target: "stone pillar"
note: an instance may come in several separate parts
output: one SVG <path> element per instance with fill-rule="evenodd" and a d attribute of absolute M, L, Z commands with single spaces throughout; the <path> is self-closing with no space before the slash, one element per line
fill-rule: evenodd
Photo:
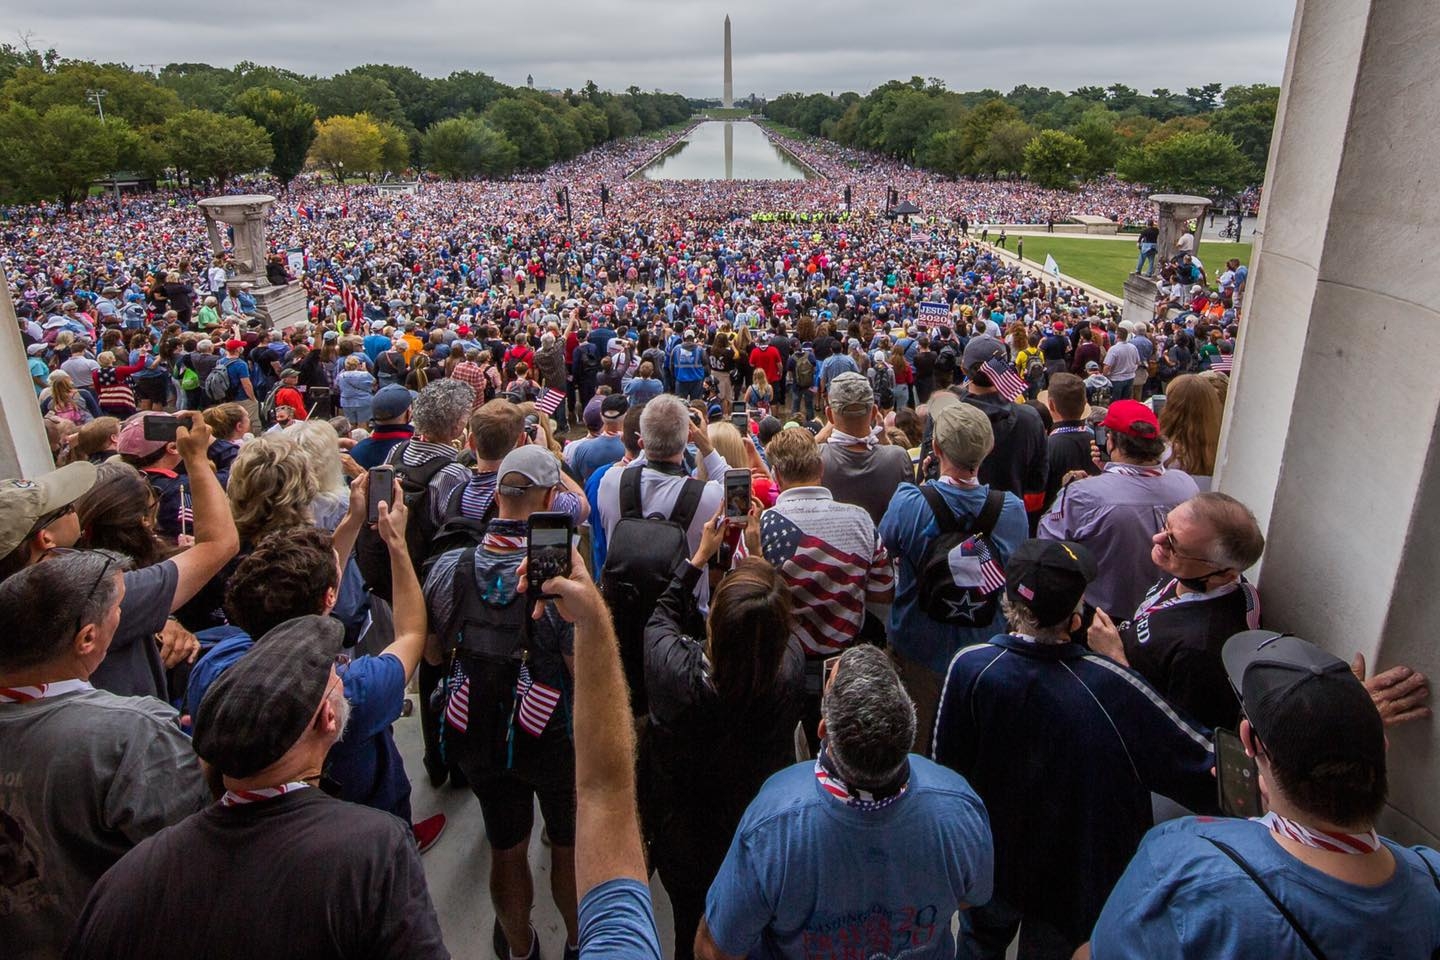
<path fill-rule="evenodd" d="M 206 218 L 208 232 L 217 255 L 224 252 L 216 222 L 226 224 L 234 230 L 231 251 L 235 273 L 226 283 L 232 288 L 244 286 L 257 301 L 257 314 L 272 328 L 282 330 L 306 319 L 305 297 L 298 282 L 272 287 L 266 275 L 265 223 L 276 197 L 265 195 L 234 195 L 204 199 L 198 203 Z"/>
<path fill-rule="evenodd" d="M 1271 151 L 1237 356 L 1216 472 L 1217 487 L 1250 505 L 1269 538 L 1259 578 L 1264 622 L 1322 644 L 1344 660 L 1360 650 L 1375 670 L 1404 662 L 1440 680 L 1440 646 L 1434 639 L 1440 604 L 1440 385 L 1428 349 L 1440 327 L 1440 275 L 1424 268 L 1427 252 L 1440 232 L 1440 169 L 1435 162 L 1440 116 L 1440 23 L 1431 0 L 1299 0 Z M 1390 807 L 1381 827 L 1400 840 L 1435 844 L 1440 831 L 1440 726 L 1433 720 L 1389 730 Z"/>
<path fill-rule="evenodd" d="M 1126 278 L 1123 284 L 1123 298 L 1122 319 L 1133 324 L 1142 322 L 1148 324 L 1153 322 L 1160 297 L 1157 281 L 1132 272 Z"/>
<path fill-rule="evenodd" d="M 27 368 L 27 359 L 7 281 L 0 270 L 0 339 L 0 370 L 8 371 L 0 375 L 0 478 L 31 478 L 55 469 L 48 438 Z"/>
<path fill-rule="evenodd" d="M 1177 242 L 1183 234 L 1190 231 L 1188 225 L 1190 220 L 1194 220 L 1195 250 L 1197 254 L 1204 223 L 1204 217 L 1210 201 L 1203 197 L 1175 194 L 1157 194 L 1148 198 L 1158 204 L 1160 209 L 1157 218 L 1159 234 L 1157 251 L 1159 261 L 1168 260 L 1175 255 Z"/>

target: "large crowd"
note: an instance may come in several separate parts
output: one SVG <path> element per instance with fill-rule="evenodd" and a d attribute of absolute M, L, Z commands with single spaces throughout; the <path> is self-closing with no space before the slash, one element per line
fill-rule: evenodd
<path fill-rule="evenodd" d="M 785 143 L 828 179 L 684 184 L 623 179 L 665 143 L 615 144 L 526 180 L 424 184 L 414 196 L 301 181 L 282 193 L 269 226 L 268 283 L 301 285 L 309 315 L 271 330 L 227 252 L 212 252 L 192 195 L 177 191 L 5 212 L 0 241 L 36 396 L 58 469 L 0 486 L 0 944 L 19 957 L 449 957 L 419 857 L 444 839 L 445 816 L 412 809 L 412 779 L 474 793 L 485 828 L 497 960 L 541 956 L 530 851 L 541 814 L 565 957 L 983 957 L 1060 958 L 1431 956 L 1440 946 L 1440 856 L 1375 833 L 1386 795 L 1385 726 L 1429 716 L 1427 678 L 1401 665 L 1377 674 L 1265 626 L 1253 569 L 1265 540 L 1247 505 L 1210 488 L 1248 276 L 1243 263 L 1201 263 L 1189 234 L 1165 251 L 1146 227 L 1136 267 L 1161 285 L 1154 317 L 1122 319 L 1116 305 L 1036 273 L 967 233 L 959 221 L 1041 223 L 1082 212 L 1144 222 L 1140 194 L 1113 183 L 1074 196 L 1008 183 L 951 183 L 822 143 Z M 889 185 L 934 214 L 913 225 L 882 216 Z M 673 944 L 657 933 L 649 880 L 658 876 L 673 915 Z M 424 755 L 403 757 L 393 727 L 414 710 Z"/>

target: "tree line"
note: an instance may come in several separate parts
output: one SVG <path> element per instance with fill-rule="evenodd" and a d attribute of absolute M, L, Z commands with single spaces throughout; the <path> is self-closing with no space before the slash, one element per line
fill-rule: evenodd
<path fill-rule="evenodd" d="M 1062 188 L 1108 173 L 1168 190 L 1205 193 L 1232 193 L 1263 180 L 1280 88 L 1261 84 L 1223 88 L 1218 82 L 1186 89 L 1182 94 L 1158 87 L 1149 96 L 1123 84 L 1081 87 L 1069 93 L 1024 84 L 1003 95 L 992 89 L 961 93 L 947 90 L 942 80 L 914 77 L 907 82 L 889 81 L 864 96 L 850 91 L 839 95 L 789 93 L 768 101 L 763 113 L 778 123 L 846 145 L 877 152 L 950 177 L 1025 177 L 1041 185 Z"/>
<path fill-rule="evenodd" d="M 451 178 L 500 177 L 569 159 L 599 144 L 684 121 L 697 104 L 680 95 L 643 91 L 633 86 L 621 94 L 600 90 L 594 83 L 557 93 L 507 85 L 482 72 L 458 71 L 436 79 L 404 66 L 366 64 L 326 78 L 245 62 L 229 69 L 200 63 L 171 63 L 152 75 L 125 65 L 63 59 L 55 54 L 0 43 L 0 203 L 55 199 L 69 204 L 88 195 L 92 183 L 121 170 L 156 179 L 168 176 L 220 186 L 236 175 L 266 169 L 286 185 L 308 167 L 346 178 L 366 178 L 426 169 Z"/>

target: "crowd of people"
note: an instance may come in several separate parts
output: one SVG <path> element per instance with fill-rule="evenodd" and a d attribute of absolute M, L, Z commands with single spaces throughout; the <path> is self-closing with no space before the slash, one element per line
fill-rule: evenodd
<path fill-rule="evenodd" d="M 1123 320 L 1116 305 L 1027 270 L 966 232 L 959 220 L 1054 217 L 1057 198 L 1008 183 L 954 186 L 826 146 L 786 144 L 823 173 L 864 176 L 852 217 L 754 218 L 757 211 L 837 212 L 841 182 L 677 184 L 620 180 L 656 145 L 612 145 L 527 181 L 425 185 L 417 196 L 298 184 L 276 206 L 267 279 L 305 289 L 308 318 L 269 330 L 226 254 L 209 254 L 192 198 L 173 193 L 7 213 L 4 264 L 57 470 L 0 486 L 0 822 L 0 942 L 24 957 L 448 957 L 420 855 L 444 840 L 445 817 L 412 810 L 412 780 L 473 793 L 485 828 L 497 960 L 541 957 L 529 853 L 541 812 L 565 957 L 985 957 L 1019 957 L 1430 956 L 1440 945 L 1440 856 L 1377 836 L 1386 790 L 1385 726 L 1429 716 L 1427 678 L 1403 665 L 1376 674 L 1265 626 L 1253 569 L 1266 541 L 1247 505 L 1210 487 L 1247 278 L 1242 264 L 1201 264 L 1192 246 L 1150 253 L 1164 295 L 1154 318 Z M 898 179 L 948 212 L 916 228 L 881 217 L 884 185 Z M 1103 184 L 1081 210 L 1140 220 L 1138 194 Z M 1256 799 L 1222 809 L 1216 773 L 1244 766 Z M 662 883 L 674 920 L 674 942 L 660 942 L 649 883 Z M 556 203 L 565 184 L 578 196 L 610 190 L 608 216 Z M 403 757 L 393 727 L 414 710 L 424 755 Z"/>

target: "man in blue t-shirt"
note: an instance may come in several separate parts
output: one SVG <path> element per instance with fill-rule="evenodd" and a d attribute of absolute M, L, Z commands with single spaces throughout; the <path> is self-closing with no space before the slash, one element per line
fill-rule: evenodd
<path fill-rule="evenodd" d="M 329 751 L 323 773 L 337 788 L 341 799 L 384 810 L 411 822 L 410 783 L 390 725 L 402 715 L 406 687 L 423 654 L 427 628 L 423 596 L 405 545 L 406 508 L 398 501 L 394 510 L 383 513 L 378 527 L 389 548 L 394 594 L 394 641 L 377 656 L 359 656 L 338 668 L 351 711 L 345 734 Z M 295 617 L 328 614 L 335 605 L 339 589 L 338 557 L 348 557 L 367 514 L 368 475 L 363 475 L 352 485 L 349 509 L 333 536 L 310 526 L 266 535 L 236 569 L 226 585 L 225 608 L 232 626 L 223 628 L 227 636 L 194 665 L 186 692 L 185 714 L 194 717 L 211 684 L 254 645 L 254 640 Z M 444 814 L 437 814 L 413 826 L 422 852 L 432 846 L 445 826 Z"/>
<path fill-rule="evenodd" d="M 1239 735 L 1245 754 L 1254 759 L 1264 816 L 1250 820 L 1191 818 L 1168 822 L 1149 833 L 1103 909 L 1087 949 L 1076 955 L 1101 959 L 1140 958 L 1264 957 L 1268 960 L 1310 960 L 1321 957 L 1429 957 L 1440 955 L 1440 855 L 1426 847 L 1406 848 L 1376 835 L 1373 824 L 1386 800 L 1385 737 L 1382 720 L 1369 693 L 1344 662 L 1298 637 L 1251 629 L 1232 636 L 1221 651 L 1226 673 L 1243 704 Z"/>
<path fill-rule="evenodd" d="M 821 956 L 952 958 L 956 952 L 950 924 L 956 911 L 987 902 L 991 897 L 993 850 L 987 814 L 979 798 L 962 777 L 910 752 L 917 731 L 914 706 L 885 654 L 873 646 L 857 646 L 841 654 L 823 697 L 819 759 L 782 770 L 766 783 L 741 820 L 727 857 L 712 885 L 695 946 L 698 960 L 752 957 L 800 959 Z"/>

